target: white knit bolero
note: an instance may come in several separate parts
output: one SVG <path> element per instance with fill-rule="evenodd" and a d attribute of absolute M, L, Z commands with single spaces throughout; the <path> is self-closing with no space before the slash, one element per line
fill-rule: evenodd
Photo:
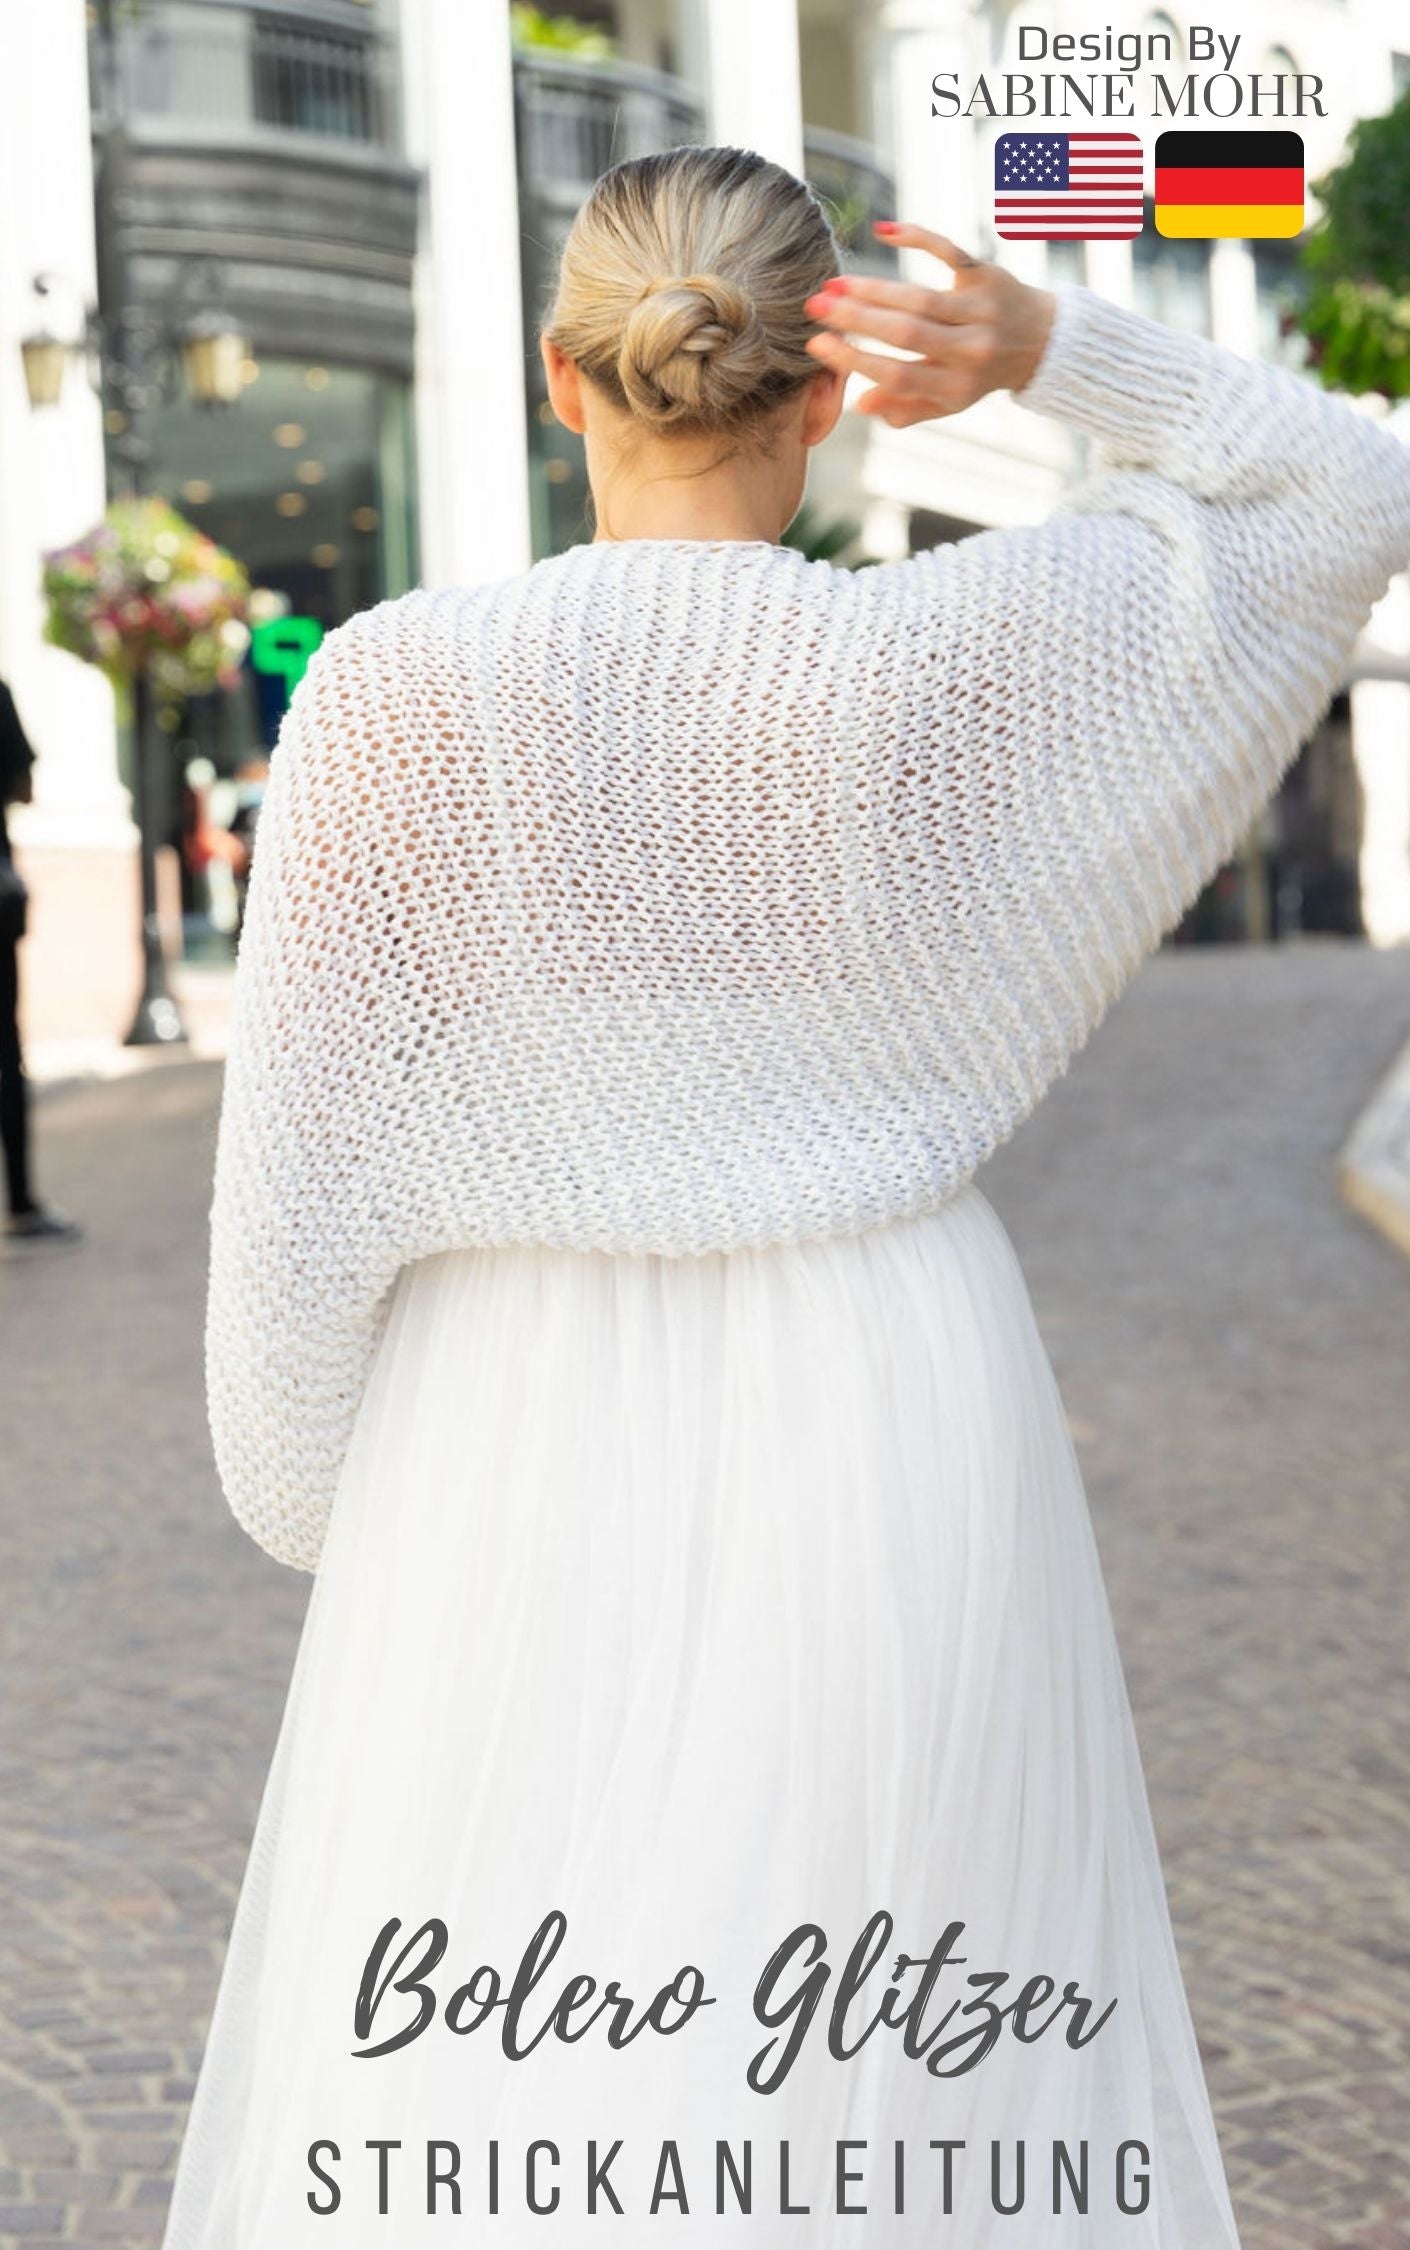
<path fill-rule="evenodd" d="M 1054 519 L 851 573 L 766 542 L 588 542 L 496 583 L 417 592 L 359 615 L 327 638 L 292 700 L 271 766 L 244 929 L 215 1171 L 207 1329 L 208 1402 L 217 1464 L 233 1513 L 273 1556 L 313 1569 L 393 1281 L 404 1264 L 458 1246 L 522 1244 L 682 1256 L 860 1229 L 939 1206 L 1013 1131 L 1248 827 L 1340 682 L 1369 609 L 1410 557 L 1410 454 L 1366 415 L 1286 371 L 1242 359 L 1069 289 L 1025 403 L 1091 440 L 1090 473 Z"/>

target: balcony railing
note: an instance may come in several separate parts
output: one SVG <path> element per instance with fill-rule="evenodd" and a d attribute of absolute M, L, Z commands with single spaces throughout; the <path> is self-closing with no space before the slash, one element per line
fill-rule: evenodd
<path fill-rule="evenodd" d="M 668 75 L 620 62 L 590 62 L 530 52 L 516 57 L 514 75 L 521 192 L 570 214 L 585 198 L 595 180 L 616 162 L 704 139 L 704 110 L 689 87 Z"/>
<path fill-rule="evenodd" d="M 595 180 L 615 162 L 705 138 L 704 109 L 691 87 L 670 76 L 617 61 L 586 61 L 527 51 L 515 59 L 515 88 L 521 190 L 526 198 L 568 218 L 586 196 Z M 867 143 L 809 127 L 805 134 L 805 169 L 851 261 L 881 271 L 893 271 L 896 257 L 870 233 L 871 219 L 894 216 L 894 186 Z"/>
<path fill-rule="evenodd" d="M 823 204 L 849 264 L 882 274 L 892 274 L 897 264 L 895 252 L 877 240 L 870 229 L 873 219 L 895 217 L 895 185 L 867 143 L 812 127 L 805 128 L 805 170 L 808 181 Z"/>
<path fill-rule="evenodd" d="M 385 42 L 372 30 L 334 28 L 245 0 L 158 0 L 120 28 L 118 56 L 126 113 L 137 123 L 228 134 L 251 130 L 301 134 L 371 147 L 390 148 L 396 137 L 395 70 Z M 95 54 L 94 88 L 101 100 L 102 78 Z"/>
<path fill-rule="evenodd" d="M 291 26 L 261 14 L 252 19 L 251 78 L 255 120 L 281 128 L 325 134 L 356 141 L 380 143 L 387 137 L 383 106 L 385 89 L 375 42 L 356 36 Z"/>

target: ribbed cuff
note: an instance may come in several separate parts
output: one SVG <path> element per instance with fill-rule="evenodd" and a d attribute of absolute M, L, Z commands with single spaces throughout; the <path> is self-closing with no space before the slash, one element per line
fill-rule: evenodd
<path fill-rule="evenodd" d="M 1053 324 L 1039 367 L 1027 386 L 1012 395 L 1024 407 L 1055 419 L 1099 441 L 1114 462 L 1153 465 L 1182 457 L 1202 421 L 1207 391 L 1220 359 L 1214 346 L 1116 306 L 1082 286 L 1059 288 Z"/>

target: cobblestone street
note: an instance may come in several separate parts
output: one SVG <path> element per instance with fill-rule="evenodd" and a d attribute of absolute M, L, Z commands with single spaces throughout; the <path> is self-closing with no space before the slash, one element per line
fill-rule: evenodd
<path fill-rule="evenodd" d="M 1410 1027 L 1410 958 L 1329 944 L 1270 952 L 1166 954 L 1152 963 L 1064 1084 L 979 1180 L 1017 1243 L 1079 1443 L 1137 1718 L 1186 1973 L 1247 2250 L 1395 2250 L 1410 2238 L 1410 1264 L 1340 1204 L 1332 1175 L 1336 1148 Z M 54 1090 L 37 1109 L 40 1185 L 89 1226 L 80 1248 L 10 1257 L 0 1269 L 7 1375 L 0 1418 L 0 2242 L 44 2247 L 155 2241 L 309 1582 L 266 1561 L 225 1514 L 208 1459 L 199 1371 L 204 1237 L 219 1069 L 168 1060 L 124 1079 Z"/>

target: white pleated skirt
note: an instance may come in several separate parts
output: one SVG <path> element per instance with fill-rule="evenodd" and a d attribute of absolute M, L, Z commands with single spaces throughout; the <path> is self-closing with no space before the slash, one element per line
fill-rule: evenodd
<path fill-rule="evenodd" d="M 851 1237 L 687 1259 L 516 1249 L 446 1253 L 402 1274 L 341 1480 L 257 1827 L 177 2178 L 166 2250 L 287 2250 L 304 2242 L 412 2250 L 430 2242 L 833 2245 L 1218 2250 L 1238 2242 L 1176 1956 L 1134 1734 L 1077 1462 L 1016 1255 L 989 1202 L 971 1184 L 937 1212 Z"/>

